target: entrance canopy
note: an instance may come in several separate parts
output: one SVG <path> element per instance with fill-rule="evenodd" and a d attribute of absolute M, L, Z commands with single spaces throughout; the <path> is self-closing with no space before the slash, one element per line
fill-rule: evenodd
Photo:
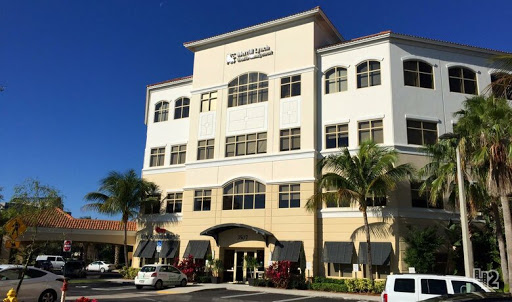
<path fill-rule="evenodd" d="M 251 230 L 258 234 L 262 236 L 265 241 L 266 245 L 268 245 L 268 238 L 273 235 L 273 234 L 263 229 L 243 224 L 233 223 L 228 223 L 224 224 L 221 224 L 207 229 L 200 233 L 200 235 L 210 236 L 214 238 L 219 247 L 219 234 L 225 231 L 237 228 L 243 228 Z"/>

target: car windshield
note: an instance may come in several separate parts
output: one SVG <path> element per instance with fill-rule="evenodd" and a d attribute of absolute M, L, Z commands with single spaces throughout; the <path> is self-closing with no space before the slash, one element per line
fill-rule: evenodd
<path fill-rule="evenodd" d="M 156 267 L 154 266 L 145 266 L 139 271 L 144 272 L 154 272 L 156 271 Z"/>

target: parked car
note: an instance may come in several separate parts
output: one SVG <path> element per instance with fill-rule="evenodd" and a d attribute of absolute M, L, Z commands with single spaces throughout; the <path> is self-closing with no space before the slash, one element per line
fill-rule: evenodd
<path fill-rule="evenodd" d="M 32 302 L 36 301 L 41 302 L 51 302 L 60 301 L 61 288 L 63 284 L 64 278 L 56 274 L 33 267 L 28 267 L 18 294 L 17 299 L 20 302 Z M 0 265 L 0 292 L 4 295 L 12 288 L 16 288 L 20 279 L 22 274 L 23 266 L 15 265 Z"/>
<path fill-rule="evenodd" d="M 459 302 L 476 301 L 495 302 L 512 301 L 512 297 L 509 293 L 487 292 L 474 292 L 472 293 L 445 295 L 425 300 L 422 302 Z"/>
<path fill-rule="evenodd" d="M 107 272 L 109 272 L 116 268 L 114 264 L 111 264 L 105 261 L 95 261 L 91 263 L 86 267 L 87 272 L 88 271 L 98 271 L 102 273 Z"/>
<path fill-rule="evenodd" d="M 134 282 L 137 289 L 141 289 L 144 286 L 152 286 L 156 289 L 161 289 L 167 285 L 174 285 L 187 286 L 187 276 L 179 270 L 173 266 L 169 265 L 157 264 L 152 265 L 146 265 L 142 267 L 135 278 Z"/>
<path fill-rule="evenodd" d="M 63 257 L 62 256 L 50 255 L 40 255 L 36 257 L 36 261 L 41 260 L 47 260 L 51 262 L 53 267 L 53 271 L 62 271 L 63 267 L 64 267 L 65 261 Z"/>
<path fill-rule="evenodd" d="M 82 278 L 86 277 L 86 266 L 84 261 L 78 260 L 70 260 L 65 263 L 64 270 L 64 275 L 67 277 L 73 277 Z"/>
<path fill-rule="evenodd" d="M 36 260 L 34 265 L 37 269 L 38 268 L 48 271 L 53 271 L 53 266 L 51 262 L 52 261 L 46 260 Z"/>
<path fill-rule="evenodd" d="M 382 293 L 381 296 L 383 302 L 408 301 L 420 301 L 448 294 L 454 294 L 478 292 L 492 292 L 493 290 L 489 288 L 484 284 L 476 279 L 460 276 L 416 274 L 397 274 L 395 275 L 389 275 L 386 280 L 385 289 Z"/>

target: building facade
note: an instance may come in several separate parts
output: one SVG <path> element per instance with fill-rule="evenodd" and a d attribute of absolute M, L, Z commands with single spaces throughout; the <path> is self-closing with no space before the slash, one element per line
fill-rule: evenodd
<path fill-rule="evenodd" d="M 133 266 L 157 261 L 170 262 L 172 258 L 191 255 L 198 260 L 210 255 L 225 262 L 224 281 L 245 281 L 248 274 L 243 258 L 248 255 L 258 259 L 260 272 L 273 261 L 282 260 L 300 262 L 307 276 L 322 275 L 341 277 L 365 276 L 365 244 L 362 213 L 350 204 L 329 203 L 314 213 L 306 211 L 304 205 L 314 192 L 318 160 L 345 147 L 355 152 L 360 142 L 369 139 L 400 151 L 400 160 L 421 167 L 428 161 L 420 149 L 423 144 L 435 141 L 440 134 L 453 131 L 453 114 L 467 97 L 481 93 L 490 82 L 493 69 L 488 67 L 488 58 L 501 52 L 387 32 L 346 41 L 318 7 L 305 12 L 216 36 L 183 44 L 194 53 L 194 75 L 147 86 L 145 118 L 147 137 L 142 175 L 144 179 L 155 182 L 161 188 L 161 202 L 145 209 L 139 226 Z M 441 203 L 434 208 L 419 196 L 415 184 L 403 183 L 387 196 L 373 199 L 368 219 L 381 231 L 372 234 L 372 251 L 377 278 L 384 278 L 387 274 L 407 271 L 408 267 L 403 261 L 403 238 L 408 226 L 446 223 L 459 215 Z M 160 252 L 156 252 L 157 243 L 162 245 Z"/>

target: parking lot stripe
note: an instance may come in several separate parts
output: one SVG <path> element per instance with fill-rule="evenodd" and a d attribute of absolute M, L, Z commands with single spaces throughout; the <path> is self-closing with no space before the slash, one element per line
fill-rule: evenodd
<path fill-rule="evenodd" d="M 275 300 L 272 302 L 280 302 L 293 301 L 309 299 L 314 298 L 318 298 L 313 296 L 307 296 L 309 297 L 304 297 L 294 298 L 279 300 Z"/>
<path fill-rule="evenodd" d="M 250 296 L 259 295 L 268 294 L 264 292 L 256 292 L 258 293 L 244 294 L 234 295 L 221 297 L 221 299 L 225 299 L 241 297 Z"/>

